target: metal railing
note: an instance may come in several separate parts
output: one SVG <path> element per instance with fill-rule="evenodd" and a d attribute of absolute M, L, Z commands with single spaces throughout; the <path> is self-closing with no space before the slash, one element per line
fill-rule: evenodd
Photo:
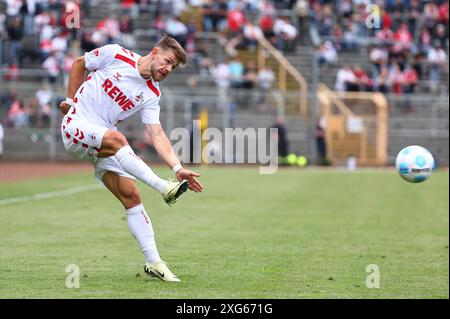
<path fill-rule="evenodd" d="M 258 52 L 258 62 L 259 68 L 262 68 L 265 64 L 266 59 L 265 52 L 267 52 L 279 63 L 278 72 L 278 87 L 284 94 L 287 90 L 287 74 L 289 74 L 297 83 L 299 87 L 299 95 L 298 110 L 300 115 L 306 117 L 308 110 L 308 104 L 307 100 L 308 90 L 308 86 L 307 82 L 302 74 L 290 64 L 288 60 L 277 50 L 263 37 L 258 38 L 259 45 Z"/>
<path fill-rule="evenodd" d="M 345 131 L 339 133 L 345 137 L 339 143 L 362 154 L 359 159 L 364 160 L 365 151 L 368 165 L 381 165 L 390 164 L 399 148 L 406 143 L 414 143 L 426 145 L 439 158 L 441 163 L 448 164 L 449 118 L 448 96 L 425 97 L 386 96 L 387 102 L 381 113 L 376 113 L 372 98 L 377 99 L 377 95 L 358 94 L 354 100 L 356 93 L 346 93 L 340 96 L 345 107 L 338 102 L 332 106 L 336 109 L 334 115 L 345 114 L 339 128 Z M 280 90 L 273 90 L 269 95 L 270 103 L 279 106 L 262 111 L 257 103 L 243 103 L 232 113 L 234 124 L 229 122 L 229 113 L 218 105 L 216 90 L 196 91 L 181 87 L 171 87 L 167 89 L 163 87 L 161 103 L 161 122 L 168 135 L 175 128 L 185 128 L 192 124 L 192 120 L 198 119 L 199 112 L 209 112 L 209 126 L 222 130 L 226 127 L 256 128 L 272 126 L 278 116 L 284 115 L 291 152 L 304 155 L 310 158 L 311 154 L 308 145 L 315 138 L 309 134 L 309 124 L 297 116 L 284 114 L 284 102 L 285 96 Z M 52 103 L 52 111 L 49 125 L 42 127 L 25 126 L 19 127 L 5 127 L 4 159 L 72 159 L 66 153 L 62 144 L 59 127 L 62 117 L 56 105 L 60 96 L 54 96 Z M 118 126 L 126 136 L 140 141 L 143 126 L 139 117 L 136 115 L 129 118 Z M 366 146 L 362 145 L 364 138 L 358 139 L 347 134 L 347 119 L 360 117 L 364 122 Z M 229 91 L 229 97 L 235 99 L 245 99 L 248 92 Z M 327 156 L 337 165 L 342 164 L 331 148 Z M 404 113 L 405 103 L 411 103 L 414 111 Z M 335 140 L 329 135 L 325 141 L 332 147 Z M 327 92 L 327 101 L 333 101 L 334 92 Z M 288 92 L 289 98 L 298 98 L 298 92 Z M 375 158 L 373 152 L 374 148 L 384 150 L 388 153 L 379 152 Z M 360 111 L 364 108 L 373 109 L 370 115 Z M 27 97 L 33 97 L 36 91 L 28 90 Z M 323 101 L 323 91 L 319 95 L 319 101 Z M 5 93 L 3 86 L 0 93 Z M 386 120 L 389 113 L 389 121 Z"/>

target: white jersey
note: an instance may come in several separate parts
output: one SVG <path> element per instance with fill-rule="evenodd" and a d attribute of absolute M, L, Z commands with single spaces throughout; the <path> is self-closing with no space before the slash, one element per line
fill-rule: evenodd
<path fill-rule="evenodd" d="M 137 62 L 140 55 L 114 44 L 101 47 L 85 54 L 85 66 L 87 70 L 91 71 L 86 80 L 77 91 L 74 100 L 75 116 L 85 119 L 94 124 L 110 128 L 114 128 L 117 123 L 139 111 L 143 124 L 160 124 L 159 117 L 160 108 L 159 104 L 160 94 L 158 83 L 151 80 L 144 80 L 137 69 Z"/>

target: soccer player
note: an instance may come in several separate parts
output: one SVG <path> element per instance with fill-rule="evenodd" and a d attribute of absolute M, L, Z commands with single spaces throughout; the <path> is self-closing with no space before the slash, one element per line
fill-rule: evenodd
<path fill-rule="evenodd" d="M 65 115 L 62 121 L 61 132 L 65 148 L 73 157 L 90 161 L 95 168 L 95 175 L 118 199 L 124 206 L 130 231 L 138 242 L 146 260 L 144 267 L 145 273 L 165 281 L 180 281 L 160 258 L 156 245 L 151 221 L 143 205 L 135 180 L 137 178 L 161 193 L 164 200 L 171 207 L 188 188 L 195 192 L 201 192 L 203 187 L 197 178 L 200 174 L 182 167 L 159 121 L 160 108 L 159 103 L 161 93 L 157 84 L 164 79 L 180 64 L 186 64 L 187 60 L 185 51 L 175 39 L 166 36 L 156 43 L 148 55 L 141 56 L 116 44 L 106 45 L 86 53 L 75 61 L 70 72 L 66 100 L 60 103 L 60 109 Z M 173 171 L 179 182 L 166 181 L 157 176 L 148 165 L 135 154 L 124 135 L 117 131 L 116 124 L 133 114 L 140 110 L 140 115 L 146 131 L 151 135 L 156 151 Z M 85 80 L 85 70 L 91 71 Z"/>

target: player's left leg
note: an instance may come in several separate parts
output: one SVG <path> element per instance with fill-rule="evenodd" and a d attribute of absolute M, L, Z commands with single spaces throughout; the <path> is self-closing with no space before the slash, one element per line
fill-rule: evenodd
<path fill-rule="evenodd" d="M 127 218 L 129 229 L 138 242 L 146 260 L 144 271 L 150 275 L 155 276 L 165 281 L 179 281 L 179 279 L 172 273 L 164 262 L 160 258 L 156 245 L 152 224 L 142 202 L 135 180 L 121 175 L 115 172 L 108 171 L 102 175 L 102 180 L 106 187 L 117 197 L 124 207 Z"/>

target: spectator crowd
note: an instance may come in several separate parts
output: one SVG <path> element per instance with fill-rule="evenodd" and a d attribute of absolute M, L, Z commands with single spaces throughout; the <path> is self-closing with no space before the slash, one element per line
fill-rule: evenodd
<path fill-rule="evenodd" d="M 18 98 L 17 92 L 0 92 L 1 121 L 8 126 L 47 125 L 55 97 L 51 85 L 65 85 L 74 59 L 81 53 L 109 43 L 118 43 L 133 50 L 137 47 L 135 20 L 144 12 L 151 13 L 145 31 L 150 31 L 153 43 L 164 34 L 170 34 L 183 45 L 197 68 L 199 75 L 209 75 L 217 84 L 219 95 L 219 107 L 236 104 L 240 101 L 229 101 L 229 89 L 253 89 L 259 93 L 252 98 L 264 107 L 267 102 L 267 93 L 276 79 L 270 67 L 257 70 L 255 63 L 242 62 L 238 53 L 240 49 L 254 51 L 259 37 L 264 37 L 277 49 L 284 52 L 296 52 L 297 45 L 316 45 L 320 63 L 340 67 L 336 75 L 335 89 L 342 91 L 377 91 L 399 94 L 413 93 L 420 82 L 426 82 L 431 92 L 438 92 L 443 70 L 448 64 L 448 0 L 262 0 L 123 0 L 119 1 L 93 0 L 3 0 L 6 9 L 0 16 L 0 67 L 6 71 L 5 80 L 20 80 L 20 69 L 39 66 L 44 78 L 42 86 L 36 94 L 23 101 Z M 220 61 L 211 55 L 202 41 L 195 41 L 195 36 L 198 31 L 216 32 L 221 36 L 227 57 Z M 357 51 L 365 41 L 370 45 L 368 55 L 371 67 L 367 70 L 357 65 L 340 65 L 338 56 L 344 51 Z M 98 20 L 90 19 L 99 2 L 109 2 L 114 13 Z M 185 12 L 192 8 L 200 13 L 201 29 L 197 30 L 196 17 Z M 375 27 L 368 27 L 368 20 Z"/>
<path fill-rule="evenodd" d="M 389 0 L 379 1 L 357 0 L 342 0 L 338 1 L 315 1 L 311 9 L 317 13 L 312 21 L 314 27 L 319 35 L 334 45 L 329 51 L 335 50 L 338 56 L 341 51 L 358 50 L 363 42 L 369 47 L 368 54 L 371 68 L 366 70 L 356 65 L 342 65 L 336 76 L 335 90 L 362 91 L 378 91 L 386 93 L 403 94 L 413 93 L 420 82 L 432 93 L 438 92 L 443 70 L 448 68 L 448 39 L 449 25 L 448 0 Z M 322 62 L 335 64 L 338 59 L 328 59 L 324 56 Z"/>

